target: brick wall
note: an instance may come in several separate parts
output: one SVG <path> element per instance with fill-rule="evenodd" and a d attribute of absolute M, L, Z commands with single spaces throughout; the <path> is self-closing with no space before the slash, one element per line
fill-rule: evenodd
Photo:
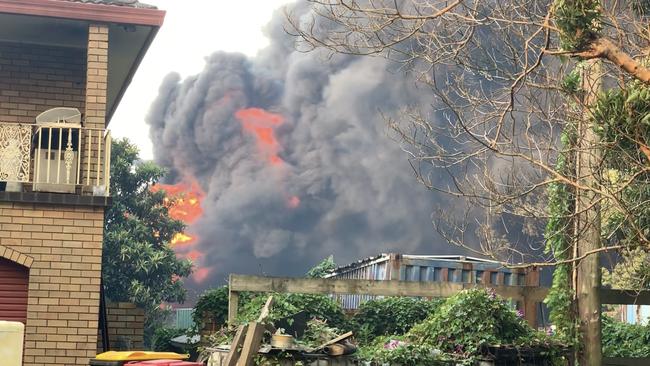
<path fill-rule="evenodd" d="M 77 48 L 55 47 L 16 43 L 0 42 L 0 122 L 34 123 L 34 118 L 43 111 L 56 107 L 70 107 L 79 108 L 83 113 L 86 87 L 86 50 Z"/>
<path fill-rule="evenodd" d="M 136 350 L 144 350 L 144 323 L 145 317 L 144 310 L 131 303 L 119 302 L 121 303 L 107 303 L 107 319 L 109 339 L 109 350 L 115 351 Z M 98 343 L 97 345 L 98 353 L 102 352 L 102 348 L 101 329 L 98 335 Z"/>
<path fill-rule="evenodd" d="M 86 107 L 85 114 L 85 127 L 103 130 L 105 126 L 106 116 L 108 65 L 108 49 L 109 31 L 107 25 L 94 25 L 90 24 L 88 32 L 87 65 L 87 82 L 85 92 Z M 94 137 L 92 143 L 90 154 L 87 153 L 82 156 L 82 165 L 87 171 L 89 168 L 89 177 L 96 177 L 98 170 L 103 172 L 103 159 L 97 160 L 97 155 L 101 153 Z M 89 157 L 90 159 L 90 166 L 87 165 Z"/>
<path fill-rule="evenodd" d="M 108 43 L 109 37 L 107 25 L 90 25 L 89 30 L 87 56 L 87 78 L 86 99 L 87 103 L 86 116 L 86 121 L 87 127 L 104 129 L 106 116 L 108 61 Z"/>
<path fill-rule="evenodd" d="M 29 283 L 28 317 L 26 326 L 24 366 L 39 366 L 88 365 L 88 358 L 96 354 L 103 226 L 103 207 L 63 206 L 0 202 L 0 250 L 26 265 L 30 264 Z"/>

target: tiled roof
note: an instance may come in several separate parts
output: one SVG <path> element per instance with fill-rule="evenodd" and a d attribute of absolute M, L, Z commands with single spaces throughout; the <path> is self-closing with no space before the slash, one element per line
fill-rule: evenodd
<path fill-rule="evenodd" d="M 105 5 L 124 6 L 138 8 L 143 8 L 154 9 L 157 7 L 142 3 L 137 0 L 64 0 L 67 1 L 84 3 L 101 4 Z"/>

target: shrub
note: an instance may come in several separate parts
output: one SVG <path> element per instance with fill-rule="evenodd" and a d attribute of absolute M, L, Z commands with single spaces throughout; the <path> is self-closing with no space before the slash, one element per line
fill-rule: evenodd
<path fill-rule="evenodd" d="M 505 301 L 490 291 L 481 289 L 464 290 L 447 299 L 434 314 L 421 323 L 412 328 L 408 335 L 408 341 L 419 344 L 427 344 L 446 353 L 454 353 L 462 355 L 472 355 L 477 353 L 482 345 L 529 345 L 540 343 L 542 335 L 530 327 L 517 312 L 510 307 Z"/>
<path fill-rule="evenodd" d="M 330 326 L 344 330 L 349 327 L 346 321 L 345 316 L 340 305 L 330 297 L 325 295 L 295 294 L 273 294 L 274 302 L 269 315 L 267 319 L 271 322 L 297 313 L 304 310 L 308 319 L 316 318 L 326 321 Z M 241 307 L 238 317 L 238 323 L 244 323 L 256 320 L 267 299 L 270 294 L 264 294 L 253 298 Z"/>
<path fill-rule="evenodd" d="M 228 306 L 228 286 L 207 290 L 201 294 L 197 301 L 192 315 L 194 323 L 201 329 L 203 322 L 209 319 L 217 325 L 223 325 L 227 322 Z"/>
<path fill-rule="evenodd" d="M 482 346 L 510 345 L 516 347 L 536 347 L 555 362 L 559 360 L 555 352 L 557 344 L 545 335 L 531 328 L 520 315 L 491 291 L 480 289 L 464 290 L 447 299 L 426 319 L 412 328 L 404 336 L 388 337 L 380 337 L 371 345 L 362 349 L 360 354 L 366 360 L 378 363 L 395 362 L 406 365 L 435 364 L 434 360 L 441 361 L 452 361 L 456 364 L 468 365 L 473 364 L 481 353 Z"/>
<path fill-rule="evenodd" d="M 606 357 L 650 357 L 650 326 L 628 324 L 617 321 L 604 315 L 603 319 L 602 338 L 603 355 Z"/>
<path fill-rule="evenodd" d="M 171 344 L 171 340 L 176 337 L 186 334 L 187 330 L 175 328 L 162 327 L 155 330 L 152 341 L 152 347 L 154 351 L 169 352 L 177 352 L 182 351 L 175 347 Z"/>
<path fill-rule="evenodd" d="M 431 315 L 442 303 L 441 299 L 428 300 L 405 297 L 390 297 L 386 298 L 373 300 L 363 303 L 359 308 L 352 320 L 355 332 L 356 338 L 363 343 L 371 342 L 376 337 L 387 335 L 401 335 L 406 333 L 415 325 L 421 322 Z"/>

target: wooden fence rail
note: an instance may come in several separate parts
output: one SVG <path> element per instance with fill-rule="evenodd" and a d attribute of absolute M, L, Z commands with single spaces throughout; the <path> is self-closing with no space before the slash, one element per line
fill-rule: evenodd
<path fill-rule="evenodd" d="M 476 284 L 445 282 L 426 282 L 344 279 L 320 279 L 269 277 L 231 274 L 229 280 L 229 299 L 228 320 L 229 324 L 234 324 L 238 308 L 240 292 L 267 292 L 290 293 L 323 294 L 353 294 L 383 296 L 430 297 L 449 297 L 465 289 L 472 288 L 491 288 L 502 297 L 511 299 L 521 303 L 525 318 L 535 327 L 537 320 L 537 304 L 543 301 L 548 292 L 547 288 L 528 286 L 488 286 L 480 284 Z"/>

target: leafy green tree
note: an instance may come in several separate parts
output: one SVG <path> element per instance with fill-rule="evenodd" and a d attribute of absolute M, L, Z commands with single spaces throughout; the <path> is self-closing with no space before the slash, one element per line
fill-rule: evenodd
<path fill-rule="evenodd" d="M 160 318 L 159 306 L 164 302 L 184 302 L 186 294 L 181 279 L 191 274 L 192 265 L 189 260 L 178 259 L 169 244 L 173 236 L 184 229 L 183 223 L 170 217 L 165 191 L 152 192 L 151 187 L 164 175 L 165 171 L 153 163 L 140 161 L 137 147 L 124 138 L 113 143 L 111 161 L 111 190 L 113 198 L 113 205 L 106 211 L 102 274 L 105 293 L 111 301 L 127 301 L 132 302 L 144 308 L 147 314 L 149 324 Z"/>
<path fill-rule="evenodd" d="M 319 264 L 308 271 L 306 276 L 309 278 L 323 278 L 332 271 L 337 268 L 337 266 L 332 255 L 331 255 L 327 258 L 326 258 Z"/>

